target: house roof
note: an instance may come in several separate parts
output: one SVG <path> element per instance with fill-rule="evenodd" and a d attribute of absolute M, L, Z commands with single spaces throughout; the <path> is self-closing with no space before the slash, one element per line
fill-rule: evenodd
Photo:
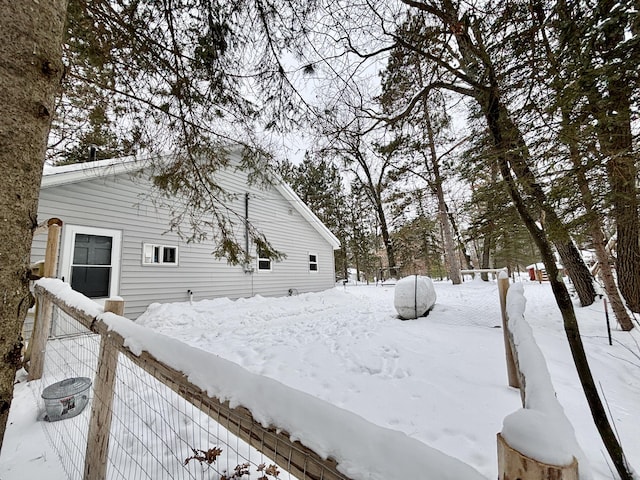
<path fill-rule="evenodd" d="M 98 178 L 108 177 L 126 173 L 133 173 L 139 171 L 151 162 L 150 158 L 123 157 L 61 166 L 44 165 L 41 188 L 45 188 L 87 181 Z M 337 238 L 311 210 L 293 190 L 289 185 L 281 181 L 275 184 L 275 188 L 308 223 L 332 246 L 334 250 L 340 248 L 340 242 Z M 171 157 L 166 155 L 158 158 L 167 161 Z M 159 159 L 154 157 L 154 162 Z"/>
<path fill-rule="evenodd" d="M 131 157 L 124 157 L 120 158 L 109 159 L 58 166 L 45 165 L 43 171 L 43 175 L 41 183 L 41 188 L 45 188 L 90 180 L 98 178 L 112 176 L 124 173 L 132 173 L 139 170 L 144 167 L 148 160 Z"/>

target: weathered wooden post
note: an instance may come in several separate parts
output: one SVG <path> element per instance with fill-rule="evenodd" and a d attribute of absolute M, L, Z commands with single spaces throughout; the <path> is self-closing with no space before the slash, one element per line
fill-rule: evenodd
<path fill-rule="evenodd" d="M 517 388 L 520 388 L 519 378 L 509 337 L 508 328 L 508 318 L 506 308 L 506 299 L 509 286 L 509 280 L 507 272 L 503 271 L 498 274 L 498 288 L 502 319 L 502 327 L 505 347 L 505 351 L 509 386 Z"/>
<path fill-rule="evenodd" d="M 112 417 L 112 408 L 119 351 L 112 343 L 108 334 L 103 334 L 101 339 L 97 370 L 95 380 L 85 459 L 84 480 L 102 480 L 106 478 L 107 462 L 108 457 L 110 428 Z M 105 300 L 105 312 L 111 312 L 122 316 L 124 312 L 124 301 L 118 298 Z"/>
<path fill-rule="evenodd" d="M 30 346 L 28 351 L 30 359 L 28 381 L 40 379 L 42 376 L 47 339 L 50 333 L 53 305 L 47 297 L 43 297 L 38 306 Z M 62 223 L 61 219 L 53 218 L 47 222 L 48 231 L 43 272 L 43 277 L 55 277 L 57 269 L 59 240 Z"/>
<path fill-rule="evenodd" d="M 568 465 L 562 466 L 546 464 L 538 461 L 527 456 L 509 446 L 500 433 L 497 435 L 498 445 L 498 460 L 499 480 L 538 480 L 543 479 L 566 480 L 578 480 L 578 464 L 576 458 Z"/>
<path fill-rule="evenodd" d="M 44 277 L 55 277 L 57 272 L 59 243 L 61 230 L 63 222 L 57 218 L 52 218 L 47 221 L 48 229 L 47 241 L 45 254 L 44 271 Z"/>
<path fill-rule="evenodd" d="M 23 345 L 23 366 L 28 372 L 33 341 L 32 340 L 34 333 L 37 318 L 39 314 L 40 307 L 39 306 L 40 303 L 36 294 L 33 318 L 31 325 L 29 325 L 29 321 L 26 317 L 22 328 L 22 338 L 26 341 Z M 30 265 L 32 278 L 42 278 L 44 275 L 44 261 Z M 31 331 L 27 331 L 30 327 Z"/>

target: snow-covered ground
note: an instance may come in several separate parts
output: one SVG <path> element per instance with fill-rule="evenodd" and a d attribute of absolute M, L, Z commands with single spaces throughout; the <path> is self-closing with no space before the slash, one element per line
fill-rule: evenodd
<path fill-rule="evenodd" d="M 403 432 L 409 436 L 473 466 L 487 478 L 497 478 L 496 433 L 501 431 L 503 418 L 521 407 L 519 391 L 508 387 L 496 282 L 473 281 L 458 286 L 436 281 L 437 302 L 427 317 L 406 321 L 399 320 L 393 306 L 394 286 L 341 286 L 326 292 L 281 298 L 219 299 L 177 304 L 154 305 L 135 322 L 236 363 L 251 372 L 271 378 L 361 416 L 379 426 Z M 629 460 L 638 467 L 640 448 L 640 334 L 622 332 L 613 325 L 613 346 L 609 346 L 602 300 L 589 307 L 577 309 L 581 332 L 596 377 Z M 523 290 L 528 302 L 525 315 L 546 358 L 558 399 L 575 429 L 577 438 L 587 457 L 595 480 L 616 478 L 607 463 L 607 457 L 590 416 L 575 370 L 549 285 L 525 281 Z M 41 478 L 64 479 L 52 449 L 47 444 L 37 419 L 39 412 L 28 384 L 19 383 L 11 411 L 10 424 L 0 458 L 0 480 Z"/>

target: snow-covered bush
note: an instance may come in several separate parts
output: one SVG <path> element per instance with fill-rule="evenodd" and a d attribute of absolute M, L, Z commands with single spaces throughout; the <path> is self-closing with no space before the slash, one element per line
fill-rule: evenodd
<path fill-rule="evenodd" d="M 432 280 L 428 277 L 416 275 L 401 278 L 396 284 L 394 294 L 394 306 L 401 319 L 414 319 L 426 315 L 436 302 L 436 292 Z"/>

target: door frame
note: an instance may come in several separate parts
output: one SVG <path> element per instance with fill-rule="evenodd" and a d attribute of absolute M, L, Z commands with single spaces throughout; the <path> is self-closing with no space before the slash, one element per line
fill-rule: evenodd
<path fill-rule="evenodd" d="M 119 295 L 122 234 L 122 230 L 106 229 L 104 228 L 65 224 L 64 229 L 61 255 L 59 277 L 64 278 L 64 281 L 70 284 L 73 253 L 75 245 L 75 234 L 82 234 L 112 237 L 111 262 L 111 270 L 109 290 L 109 297 L 114 297 Z"/>

